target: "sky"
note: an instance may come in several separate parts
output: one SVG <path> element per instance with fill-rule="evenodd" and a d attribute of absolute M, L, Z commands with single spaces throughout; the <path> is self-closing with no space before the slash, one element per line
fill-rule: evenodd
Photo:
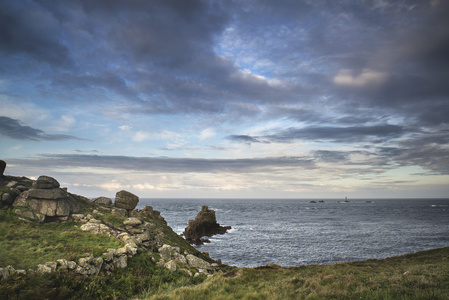
<path fill-rule="evenodd" d="M 89 197 L 114 196 L 117 191 L 124 189 L 144 198 L 390 198 L 449 197 L 449 17 L 449 0 L 332 0 L 243 0 L 239 1 L 161 0 L 80 0 L 62 1 L 40 0 L 0 0 L 0 158 L 7 162 L 6 174 L 36 178 L 42 175 L 52 176 L 71 192 Z"/>

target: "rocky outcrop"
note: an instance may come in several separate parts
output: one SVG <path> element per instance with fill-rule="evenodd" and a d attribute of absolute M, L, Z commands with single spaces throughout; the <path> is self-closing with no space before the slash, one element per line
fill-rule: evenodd
<path fill-rule="evenodd" d="M 102 205 L 107 206 L 112 206 L 112 199 L 111 199 L 107 197 L 99 197 L 92 200 L 93 203 Z"/>
<path fill-rule="evenodd" d="M 0 160 L 0 177 L 3 176 L 4 172 L 6 168 L 6 162 L 2 160 Z"/>
<path fill-rule="evenodd" d="M 24 207 L 27 216 L 38 219 L 39 221 L 43 222 L 49 219 L 57 219 L 64 220 L 68 218 L 71 214 L 79 211 L 80 207 L 76 200 L 64 189 L 59 188 L 59 183 L 54 178 L 46 176 L 40 176 L 33 184 L 33 188 L 23 192 L 14 200 L 13 207 Z"/>
<path fill-rule="evenodd" d="M 217 223 L 215 214 L 215 210 L 211 210 L 206 206 L 202 206 L 201 210 L 196 216 L 195 220 L 190 220 L 183 234 L 185 238 L 189 243 L 199 245 L 203 244 L 205 240 L 201 238 L 207 236 L 211 236 L 217 234 L 222 234 L 226 233 L 228 229 L 232 228 L 229 226 L 221 226 Z"/>
<path fill-rule="evenodd" d="M 179 269 L 185 272 L 191 276 L 197 276 L 201 273 L 208 275 L 212 275 L 215 271 L 219 269 L 219 265 L 216 263 L 210 263 L 198 257 L 191 254 L 183 253 L 182 255 L 180 247 L 175 247 L 165 244 L 157 250 L 162 258 L 158 261 L 158 265 L 162 266 L 172 271 Z M 199 270 L 197 273 L 193 274 L 187 269 L 185 268 L 186 266 L 191 269 L 192 268 Z"/>
<path fill-rule="evenodd" d="M 118 192 L 117 192 L 115 200 L 115 206 L 118 208 L 125 209 L 129 211 L 134 210 L 137 205 L 139 201 L 139 197 L 127 191 L 122 190 Z"/>
<path fill-rule="evenodd" d="M 192 276 L 196 276 L 202 273 L 209 275 L 221 269 L 208 255 L 200 253 L 188 244 L 168 227 L 166 222 L 159 212 L 148 206 L 141 210 L 135 210 L 139 197 L 123 190 L 117 193 L 115 205 L 109 206 L 112 200 L 104 197 L 97 198 L 92 201 L 84 197 L 68 193 L 66 189 L 60 188 L 59 182 L 50 176 L 42 176 L 36 181 L 23 177 L 3 176 L 0 180 L 0 208 L 7 208 L 13 205 L 13 211 L 20 219 L 28 221 L 70 221 L 79 222 L 74 227 L 97 234 L 104 234 L 118 239 L 123 243 L 123 247 L 116 249 L 109 249 L 100 257 L 95 257 L 91 254 L 87 254 L 75 261 L 60 259 L 36 266 L 35 270 L 15 270 L 11 265 L 0 269 L 0 280 L 15 274 L 40 273 L 49 273 L 57 271 L 64 271 L 87 275 L 109 274 L 115 270 L 127 267 L 128 259 L 142 251 L 157 252 L 153 256 L 152 260 L 161 266 L 173 271 L 180 270 Z M 167 242 L 181 245 L 181 247 L 166 245 Z M 82 205 L 83 214 L 79 213 Z"/>

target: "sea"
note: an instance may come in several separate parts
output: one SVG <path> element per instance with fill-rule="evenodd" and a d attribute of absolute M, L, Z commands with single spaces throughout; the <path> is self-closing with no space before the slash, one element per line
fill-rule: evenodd
<path fill-rule="evenodd" d="M 348 262 L 371 259 L 380 259 L 425 250 L 449 246 L 449 199 L 347 199 L 273 199 L 140 199 L 137 209 L 149 205 L 160 212 L 175 233 L 182 234 L 190 219 L 194 219 L 204 204 L 215 211 L 217 220 L 220 225 L 233 227 L 226 234 L 209 237 L 210 243 L 195 247 L 202 252 L 208 252 L 211 258 L 220 260 L 226 264 L 241 267 L 252 267 L 273 264 L 284 266 L 295 266 L 315 264 L 329 264 L 342 261 Z"/>

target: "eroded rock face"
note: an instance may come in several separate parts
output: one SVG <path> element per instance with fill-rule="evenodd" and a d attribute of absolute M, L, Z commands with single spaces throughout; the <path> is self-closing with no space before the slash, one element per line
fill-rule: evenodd
<path fill-rule="evenodd" d="M 229 226 L 221 226 L 217 223 L 214 210 L 210 210 L 207 206 L 203 206 L 201 210 L 196 217 L 195 220 L 189 220 L 188 226 L 185 228 L 184 235 L 187 241 L 191 243 L 199 245 L 203 244 L 202 237 L 215 235 L 216 234 L 224 234 L 227 230 L 232 228 Z"/>
<path fill-rule="evenodd" d="M 120 208 L 128 210 L 134 210 L 137 205 L 139 201 L 139 197 L 127 191 L 122 190 L 122 191 L 117 192 L 115 200 L 115 207 Z"/>
<path fill-rule="evenodd" d="M 58 181 L 51 177 L 42 175 L 44 176 L 40 176 L 33 184 L 33 187 L 36 189 L 56 189 L 60 187 L 60 185 Z"/>
<path fill-rule="evenodd" d="M 46 176 L 40 176 L 37 181 L 33 184 L 33 188 L 20 194 L 14 201 L 13 206 L 20 207 L 26 207 L 33 212 L 36 217 L 41 221 L 45 221 L 46 217 L 66 217 L 73 213 L 78 212 L 80 208 L 79 204 L 69 195 L 65 189 L 59 188 L 59 183 L 54 178 Z"/>
<path fill-rule="evenodd" d="M 91 201 L 97 204 L 108 206 L 112 206 L 112 199 L 111 199 L 107 197 L 99 197 L 94 199 Z"/>

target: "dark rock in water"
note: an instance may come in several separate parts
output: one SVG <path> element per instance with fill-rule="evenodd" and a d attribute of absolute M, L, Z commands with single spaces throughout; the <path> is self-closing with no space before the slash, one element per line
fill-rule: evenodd
<path fill-rule="evenodd" d="M 99 197 L 92 200 L 92 202 L 95 202 L 93 203 L 98 204 L 108 206 L 112 206 L 112 199 L 111 199 L 107 197 Z"/>
<path fill-rule="evenodd" d="M 0 160 L 0 176 L 3 176 L 4 172 L 6 168 L 6 162 L 2 160 Z"/>
<path fill-rule="evenodd" d="M 189 220 L 188 226 L 185 228 L 184 235 L 185 239 L 190 243 L 200 245 L 205 242 L 201 239 L 206 236 L 211 236 L 217 234 L 222 234 L 226 233 L 228 229 L 231 229 L 231 226 L 221 226 L 217 223 L 215 214 L 215 210 L 211 210 L 206 206 L 202 206 L 201 210 L 196 217 L 195 220 Z"/>
<path fill-rule="evenodd" d="M 55 189 L 60 187 L 60 185 L 58 181 L 51 177 L 47 176 L 41 176 L 33 183 L 33 187 L 36 189 Z"/>
<path fill-rule="evenodd" d="M 128 210 L 134 210 L 137 205 L 139 201 L 139 197 L 127 191 L 122 190 L 122 191 L 117 192 L 115 200 L 115 207 L 120 208 Z"/>

